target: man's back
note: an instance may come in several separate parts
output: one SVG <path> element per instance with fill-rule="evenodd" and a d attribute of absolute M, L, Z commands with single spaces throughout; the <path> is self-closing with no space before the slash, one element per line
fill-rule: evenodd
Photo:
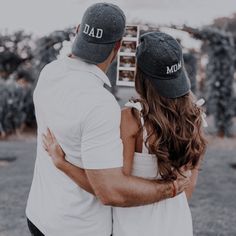
<path fill-rule="evenodd" d="M 79 187 L 55 167 L 42 146 L 42 140 L 41 136 L 48 126 L 54 132 L 60 144 L 65 151 L 67 160 L 72 163 L 83 168 L 110 168 L 122 165 L 121 159 L 114 160 L 109 166 L 100 166 L 101 159 L 96 160 L 96 157 L 82 159 L 92 155 L 87 153 L 94 148 L 89 145 L 94 145 L 96 149 L 96 144 L 88 144 L 89 136 L 83 136 L 89 121 L 94 122 L 94 112 L 98 107 L 103 106 L 105 110 L 112 109 L 108 112 L 117 117 L 116 123 L 119 122 L 119 108 L 112 95 L 104 89 L 103 84 L 107 82 L 105 74 L 97 67 L 86 63 L 77 59 L 66 58 L 55 61 L 45 67 L 41 73 L 37 86 L 34 93 L 34 99 L 38 129 L 38 138 L 37 155 L 35 167 L 34 176 L 26 211 L 28 218 L 46 235 L 57 235 L 82 236 L 95 235 L 100 236 L 110 235 L 111 231 L 111 208 L 103 205 L 92 195 L 86 192 Z M 117 135 L 114 139 L 119 140 L 119 130 L 116 129 Z M 121 144 L 117 144 L 118 151 L 120 149 Z"/>

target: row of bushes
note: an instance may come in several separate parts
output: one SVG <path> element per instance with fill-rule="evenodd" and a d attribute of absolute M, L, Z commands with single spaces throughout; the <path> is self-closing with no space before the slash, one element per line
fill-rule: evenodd
<path fill-rule="evenodd" d="M 6 135 L 22 129 L 25 125 L 30 126 L 35 125 L 35 120 L 32 95 L 39 73 L 44 66 L 50 62 L 56 59 L 62 47 L 64 41 L 70 41 L 73 34 L 73 28 L 69 28 L 63 31 L 55 31 L 47 36 L 39 38 L 34 38 L 33 35 L 27 34 L 23 31 L 19 31 L 11 34 L 0 35 L 0 137 L 5 137 Z"/>
<path fill-rule="evenodd" d="M 0 83 L 0 137 L 4 137 L 8 134 L 21 129 L 24 125 L 33 126 L 35 121 L 34 114 L 34 110 L 32 96 L 32 92 L 33 90 L 31 84 L 25 85 L 21 84 L 15 81 L 8 82 L 1 80 Z"/>
<path fill-rule="evenodd" d="M 17 130 L 22 128 L 23 125 L 33 125 L 35 122 L 32 95 L 39 73 L 46 64 L 56 59 L 63 45 L 63 41 L 71 41 L 74 29 L 70 28 L 63 31 L 56 31 L 47 36 L 37 39 L 33 39 L 32 35 L 28 35 L 21 31 L 8 35 L 0 35 L 0 136 L 4 136 Z M 213 114 L 215 118 L 215 123 L 219 134 L 229 136 L 232 124 L 232 119 L 236 114 L 236 98 L 233 97 L 233 75 L 235 70 L 234 63 L 234 56 L 235 48 L 232 42 L 232 35 L 221 30 L 216 29 L 213 27 L 208 27 L 201 30 L 185 27 L 181 29 L 190 33 L 194 37 L 203 41 L 204 48 L 203 49 L 208 55 L 209 61 L 206 70 L 207 79 L 205 85 L 205 89 L 201 92 L 207 100 L 207 106 L 208 113 Z M 187 71 L 190 77 L 193 89 L 195 93 L 197 88 L 196 84 L 197 59 L 192 52 L 184 55 L 184 58 Z M 111 77 L 116 77 L 116 67 Z"/>

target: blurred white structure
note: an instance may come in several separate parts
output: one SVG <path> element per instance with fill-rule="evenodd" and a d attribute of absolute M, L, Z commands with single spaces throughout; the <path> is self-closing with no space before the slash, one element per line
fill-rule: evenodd
<path fill-rule="evenodd" d="M 236 4 L 235 0 L 118 0 L 103 0 L 105 1 L 114 3 L 120 6 L 125 12 L 129 23 L 136 21 L 144 23 L 159 24 L 159 25 L 174 24 L 179 25 L 186 23 L 194 27 L 210 23 L 215 18 L 225 16 L 229 16 L 234 12 L 236 12 Z M 81 20 L 82 15 L 86 8 L 93 3 L 100 1 L 98 0 L 49 0 L 43 0 L 39 1 L 25 0 L 18 1 L 14 0 L 0 0 L 2 10 L 0 13 L 0 29 L 6 29 L 13 30 L 22 29 L 33 32 L 37 34 L 43 34 L 51 32 L 55 30 L 78 24 Z"/>

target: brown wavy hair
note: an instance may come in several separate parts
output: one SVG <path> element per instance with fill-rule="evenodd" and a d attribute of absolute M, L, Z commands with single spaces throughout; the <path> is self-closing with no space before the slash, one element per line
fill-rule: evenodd
<path fill-rule="evenodd" d="M 203 133 L 202 116 L 203 110 L 195 104 L 194 97 L 191 92 L 179 98 L 171 99 L 160 96 L 148 76 L 139 69 L 141 68 L 137 68 L 135 82 L 135 86 L 136 90 L 140 96 L 140 99 L 135 100 L 141 102 L 143 109 L 142 114 L 144 118 L 144 125 L 149 133 L 146 141 L 146 145 L 150 153 L 155 154 L 158 160 L 158 170 L 163 180 L 173 180 L 177 178 L 177 173 L 181 173 L 181 168 L 186 166 L 190 169 L 194 169 L 205 152 L 206 146 L 206 140 Z M 140 126 L 140 133 L 142 129 Z"/>

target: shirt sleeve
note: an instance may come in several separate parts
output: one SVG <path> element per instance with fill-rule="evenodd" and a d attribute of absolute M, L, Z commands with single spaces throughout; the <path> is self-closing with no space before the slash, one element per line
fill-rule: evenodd
<path fill-rule="evenodd" d="M 122 142 L 120 138 L 120 124 L 121 114 L 120 107 L 114 101 L 110 101 L 94 107 L 91 112 L 87 115 L 83 127 L 82 132 L 81 155 L 84 169 L 102 169 L 122 167 L 123 165 L 123 147 Z"/>

